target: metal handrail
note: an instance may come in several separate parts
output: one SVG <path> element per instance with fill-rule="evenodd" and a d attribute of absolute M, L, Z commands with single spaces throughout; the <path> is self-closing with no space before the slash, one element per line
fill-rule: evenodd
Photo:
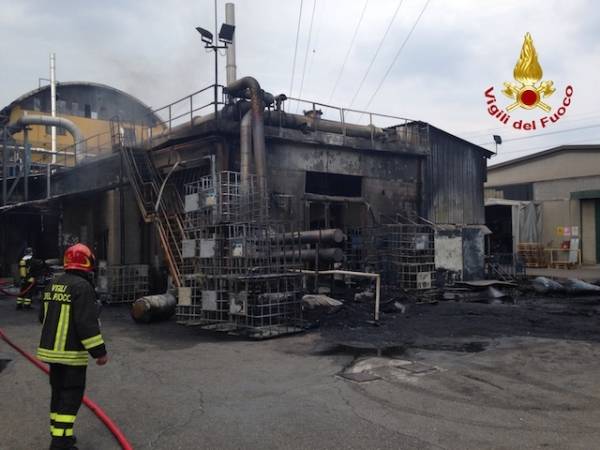
<path fill-rule="evenodd" d="M 159 204 L 159 215 L 158 220 L 154 220 L 157 226 L 160 238 L 168 260 L 170 268 L 175 279 L 176 284 L 179 285 L 181 280 L 181 273 L 177 261 L 182 261 L 183 257 L 180 249 L 175 244 L 175 254 L 170 242 L 177 243 L 177 236 L 170 223 L 168 213 L 162 200 Z M 130 174 L 135 178 L 130 181 L 145 219 L 152 217 L 156 218 L 153 210 L 149 212 L 148 206 L 145 201 L 141 187 L 145 183 L 149 183 L 153 191 L 154 195 L 158 195 L 158 189 L 156 181 L 157 173 L 152 173 L 152 180 L 148 181 L 144 181 L 141 175 L 131 147 L 127 146 L 121 145 L 121 150 L 124 155 L 125 163 Z M 181 228 L 178 217 L 177 216 L 178 227 Z M 147 158 L 149 155 L 143 155 Z"/>
<path fill-rule="evenodd" d="M 369 116 L 369 125 L 374 126 L 373 118 L 384 118 L 398 120 L 404 123 L 418 122 L 417 120 L 404 117 L 387 114 L 376 113 L 371 111 L 362 110 L 337 106 L 315 101 L 292 97 L 288 97 L 284 103 L 284 107 L 286 102 L 294 101 L 301 103 L 310 105 L 312 110 L 317 110 L 317 107 L 321 107 L 335 110 L 339 112 L 340 119 L 340 123 L 349 125 L 351 124 L 358 125 L 346 121 L 346 117 L 348 113 L 354 113 Z"/>
<path fill-rule="evenodd" d="M 147 133 L 142 132 L 141 140 L 142 144 L 151 142 L 156 138 L 168 135 L 177 124 L 182 118 L 189 117 L 189 126 L 193 125 L 194 113 L 215 105 L 214 100 L 197 107 L 194 106 L 194 98 L 201 94 L 211 92 L 215 89 L 215 85 L 213 84 L 174 101 L 151 112 L 142 120 L 141 125 L 142 130 L 147 129 Z M 178 113 L 173 110 L 182 105 L 184 106 L 184 110 Z M 216 87 L 221 89 L 222 93 L 221 97 L 223 97 L 223 91 L 225 87 L 221 85 L 216 85 Z M 225 101 L 217 101 L 217 105 L 225 105 Z M 165 114 L 168 116 L 165 120 L 160 116 Z M 157 127 L 161 128 L 157 133 L 153 130 Z M 162 120 L 156 121 L 157 117 Z"/>
<path fill-rule="evenodd" d="M 154 110 L 152 110 L 152 114 L 157 115 L 158 112 L 167 108 L 183 101 L 200 93 L 210 90 L 214 89 L 215 84 L 213 84 L 187 95 L 176 100 L 164 106 Z M 223 88 L 222 84 L 217 86 Z"/>
<path fill-rule="evenodd" d="M 214 99 L 199 106 L 194 106 L 194 98 L 205 93 L 211 93 L 216 86 L 212 84 L 193 92 L 159 108 L 153 110 L 147 114 L 139 121 L 135 123 L 127 123 L 128 126 L 133 128 L 140 135 L 139 143 L 141 147 L 152 143 L 153 139 L 168 135 L 181 119 L 189 116 L 189 124 L 193 126 L 194 114 L 215 105 Z M 419 121 L 389 114 L 376 113 L 364 110 L 342 107 L 321 102 L 293 97 L 288 97 L 283 103 L 282 111 L 286 113 L 285 106 L 291 102 L 296 102 L 310 106 L 312 110 L 323 108 L 334 110 L 338 112 L 339 118 L 335 119 L 325 118 L 329 120 L 338 120 L 342 127 L 342 135 L 347 136 L 347 126 L 359 124 L 348 121 L 348 114 L 355 114 L 367 115 L 369 119 L 368 125 L 372 128 L 370 140 L 374 140 L 375 128 L 375 118 L 398 120 L 401 125 Z M 64 162 L 67 166 L 69 151 L 74 151 L 77 144 L 84 143 L 84 156 L 96 153 L 103 149 L 111 147 L 111 131 L 105 131 L 89 137 L 81 141 L 65 147 L 60 150 L 64 157 Z M 225 86 L 218 84 L 216 89 L 221 89 L 221 101 L 217 101 L 217 105 L 225 105 Z M 173 111 L 181 105 L 185 106 L 182 112 Z M 164 119 L 160 116 L 166 113 L 168 117 Z M 107 138 L 105 143 L 100 142 L 103 137 Z M 89 144 L 95 140 L 95 145 Z"/>
<path fill-rule="evenodd" d="M 311 111 L 316 111 L 319 109 L 325 109 L 322 120 L 337 122 L 341 125 L 341 131 L 344 142 L 348 134 L 349 127 L 358 126 L 365 126 L 370 128 L 370 136 L 371 144 L 375 146 L 375 141 L 377 129 L 404 127 L 405 135 L 404 140 L 408 139 L 408 135 L 416 137 L 419 144 L 426 142 L 429 136 L 429 131 L 417 130 L 405 126 L 414 123 L 418 123 L 420 121 L 404 117 L 387 114 L 376 113 L 371 111 L 362 110 L 342 107 L 320 102 L 293 97 L 288 97 L 282 104 L 281 112 L 286 113 L 286 105 L 290 105 L 289 101 L 308 105 Z M 377 125 L 377 119 L 390 119 L 397 122 L 386 126 Z M 360 114 L 359 120 L 349 121 L 348 119 L 350 114 Z M 368 125 L 361 125 L 360 122 L 364 115 L 368 116 Z M 318 132 L 319 123 L 319 119 L 314 119 L 314 130 Z M 332 114 L 338 117 L 332 117 L 326 113 L 328 109 L 338 112 Z"/>

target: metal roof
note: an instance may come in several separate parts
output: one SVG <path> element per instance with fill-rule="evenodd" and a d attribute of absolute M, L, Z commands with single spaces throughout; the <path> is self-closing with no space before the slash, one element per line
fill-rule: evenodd
<path fill-rule="evenodd" d="M 521 157 L 500 163 L 488 166 L 488 172 L 501 168 L 519 164 L 523 162 L 544 158 L 556 153 L 569 152 L 589 152 L 600 151 L 600 144 L 591 144 L 589 145 L 562 145 Z"/>
<path fill-rule="evenodd" d="M 491 151 L 483 147 L 458 136 L 435 126 L 430 123 L 422 121 L 416 120 L 402 126 L 412 126 L 425 125 L 434 130 L 444 135 L 449 138 L 463 143 L 480 152 L 489 158 L 495 154 Z"/>
<path fill-rule="evenodd" d="M 66 82 L 56 82 L 57 87 L 84 87 L 86 86 L 104 89 L 117 93 L 128 98 L 142 106 L 150 112 L 153 112 L 152 108 L 134 96 L 126 92 L 105 84 L 93 82 L 79 81 L 70 81 Z M 35 89 L 22 95 L 0 110 L 0 116 L 8 116 L 12 107 L 43 91 L 50 89 L 50 85 L 48 84 Z"/>

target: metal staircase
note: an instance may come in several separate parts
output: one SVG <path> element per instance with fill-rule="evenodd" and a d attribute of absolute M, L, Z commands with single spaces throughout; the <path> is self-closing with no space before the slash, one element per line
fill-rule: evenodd
<path fill-rule="evenodd" d="M 112 149 L 121 153 L 124 167 L 142 216 L 145 222 L 155 224 L 173 282 L 178 287 L 182 285 L 182 274 L 183 260 L 181 246 L 181 242 L 185 237 L 183 225 L 183 202 L 177 190 L 171 185 L 166 185 L 160 198 L 159 193 L 164 180 L 153 164 L 147 151 L 137 148 L 134 127 L 121 123 L 118 118 L 113 118 L 110 123 Z"/>

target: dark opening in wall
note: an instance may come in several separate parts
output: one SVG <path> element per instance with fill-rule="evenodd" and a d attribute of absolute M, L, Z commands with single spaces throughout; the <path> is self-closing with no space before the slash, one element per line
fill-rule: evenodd
<path fill-rule="evenodd" d="M 305 192 L 314 194 L 349 197 L 362 197 L 362 177 L 358 176 L 347 175 L 306 171 Z"/>
<path fill-rule="evenodd" d="M 510 200 L 529 201 L 533 200 L 533 183 L 525 183 L 521 184 L 517 184 L 495 187 L 494 189 L 503 192 L 502 198 Z"/>

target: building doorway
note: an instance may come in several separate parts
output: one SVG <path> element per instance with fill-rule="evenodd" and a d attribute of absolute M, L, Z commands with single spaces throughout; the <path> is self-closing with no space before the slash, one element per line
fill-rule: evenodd
<path fill-rule="evenodd" d="M 513 231 L 512 205 L 493 205 L 485 207 L 485 212 L 486 224 L 491 232 L 486 241 L 486 254 L 510 254 L 514 252 Z"/>
<path fill-rule="evenodd" d="M 581 229 L 581 242 L 582 262 L 585 264 L 600 264 L 600 198 L 580 199 Z"/>

